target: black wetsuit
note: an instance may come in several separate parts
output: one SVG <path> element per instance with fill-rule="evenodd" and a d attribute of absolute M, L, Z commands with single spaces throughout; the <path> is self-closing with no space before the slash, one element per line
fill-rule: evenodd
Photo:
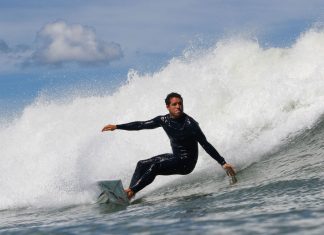
<path fill-rule="evenodd" d="M 162 116 L 158 116 L 151 120 L 147 121 L 140 121 L 117 125 L 117 129 L 128 130 L 134 130 L 151 129 L 161 127 L 164 129 L 170 140 L 173 153 L 159 155 L 146 160 L 142 160 L 138 162 L 130 184 L 130 189 L 136 193 L 152 182 L 157 175 L 166 175 L 179 174 L 184 175 L 192 172 L 196 164 L 198 156 L 198 142 L 210 156 L 214 158 L 219 164 L 223 165 L 226 163 L 224 159 L 217 151 L 207 140 L 200 128 L 198 123 L 191 117 L 185 114 L 183 114 L 180 118 L 174 119 L 170 117 L 170 114 Z"/>

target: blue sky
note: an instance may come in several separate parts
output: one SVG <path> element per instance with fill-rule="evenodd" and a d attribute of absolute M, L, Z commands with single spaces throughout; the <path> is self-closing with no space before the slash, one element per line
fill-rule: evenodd
<path fill-rule="evenodd" d="M 324 0 L 288 0 L 284 1 L 246 0 L 179 0 L 175 1 L 125 0 L 112 1 L 108 0 L 64 0 L 47 1 L 41 0 L 0 0 L 0 114 L 20 108 L 29 103 L 41 92 L 55 93 L 63 87 L 103 86 L 112 89 L 125 79 L 128 70 L 133 68 L 142 72 L 153 71 L 165 64 L 172 57 L 181 55 L 182 51 L 193 43 L 202 42 L 207 46 L 215 42 L 220 38 L 241 34 L 256 37 L 263 46 L 288 46 L 295 40 L 298 35 L 317 23 L 322 23 L 324 19 Z"/>

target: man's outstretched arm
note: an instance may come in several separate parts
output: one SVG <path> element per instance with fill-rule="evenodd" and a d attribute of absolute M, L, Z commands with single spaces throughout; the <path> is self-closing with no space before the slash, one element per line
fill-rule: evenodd
<path fill-rule="evenodd" d="M 197 131 L 197 139 L 199 143 L 209 155 L 213 158 L 221 165 L 228 175 L 233 176 L 235 175 L 235 172 L 232 166 L 233 165 L 227 164 L 225 160 L 217 151 L 207 140 L 204 134 L 201 130 L 199 126 L 197 126 L 198 130 Z"/>
<path fill-rule="evenodd" d="M 123 124 L 113 125 L 115 124 L 109 124 L 105 126 L 102 130 L 102 132 L 107 131 L 113 131 L 116 129 L 127 130 L 131 131 L 133 130 L 152 129 L 156 128 L 160 126 L 159 117 L 156 117 L 156 118 L 146 121 L 139 121 Z"/>

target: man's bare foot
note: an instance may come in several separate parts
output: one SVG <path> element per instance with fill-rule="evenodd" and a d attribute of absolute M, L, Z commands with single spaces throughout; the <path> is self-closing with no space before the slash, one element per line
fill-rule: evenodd
<path fill-rule="evenodd" d="M 129 200 L 133 197 L 135 196 L 135 192 L 133 191 L 129 188 L 124 190 L 127 195 L 127 196 Z"/>

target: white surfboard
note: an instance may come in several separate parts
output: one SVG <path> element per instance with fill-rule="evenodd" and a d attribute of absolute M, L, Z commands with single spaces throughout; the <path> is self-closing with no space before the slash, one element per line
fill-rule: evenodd
<path fill-rule="evenodd" d="M 127 195 L 124 191 L 124 189 L 121 180 L 110 180 L 108 181 L 101 181 L 97 182 L 98 185 L 102 192 L 101 193 L 98 198 L 97 203 L 102 204 L 113 204 L 117 205 L 128 206 L 130 203 L 129 198 L 128 200 Z"/>

